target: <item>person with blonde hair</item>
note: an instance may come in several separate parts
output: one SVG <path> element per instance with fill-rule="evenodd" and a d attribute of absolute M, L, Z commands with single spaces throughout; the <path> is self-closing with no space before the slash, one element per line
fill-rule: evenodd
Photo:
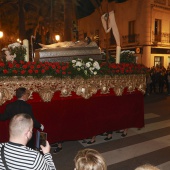
<path fill-rule="evenodd" d="M 97 151 L 96 150 L 87 148 L 87 149 L 82 150 L 78 151 L 78 152 L 74 159 L 75 165 L 75 170 L 107 170 L 107 166 L 104 159 L 101 154 Z"/>
<path fill-rule="evenodd" d="M 161 170 L 155 166 L 148 164 L 144 164 L 146 165 L 142 165 L 136 168 L 135 170 Z"/>

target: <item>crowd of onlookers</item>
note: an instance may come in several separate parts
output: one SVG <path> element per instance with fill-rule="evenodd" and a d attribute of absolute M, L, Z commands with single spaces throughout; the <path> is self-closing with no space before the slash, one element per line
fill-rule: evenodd
<path fill-rule="evenodd" d="M 146 79 L 146 95 L 150 95 L 152 93 L 160 93 L 167 92 L 169 96 L 170 94 L 170 63 L 168 67 L 167 68 L 167 69 L 163 66 L 158 66 L 160 65 L 154 66 L 153 67 L 149 69 Z"/>

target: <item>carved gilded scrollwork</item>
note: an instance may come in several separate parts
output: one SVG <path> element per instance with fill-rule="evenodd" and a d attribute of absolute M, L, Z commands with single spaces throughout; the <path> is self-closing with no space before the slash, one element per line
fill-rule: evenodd
<path fill-rule="evenodd" d="M 54 91 L 50 90 L 50 88 L 46 87 L 47 88 L 43 88 L 39 90 L 39 94 L 44 102 L 50 102 L 54 94 Z"/>
<path fill-rule="evenodd" d="M 0 77 L 0 106 L 8 100 L 11 100 L 15 94 L 15 90 L 19 87 L 26 87 L 30 92 L 30 98 L 32 97 L 32 93 L 35 92 L 39 93 L 39 94 L 44 102 L 50 102 L 55 92 L 59 91 L 61 95 L 59 96 L 64 97 L 66 97 L 71 96 L 71 92 L 75 92 L 77 95 L 81 96 L 86 99 L 88 99 L 93 96 L 92 95 L 96 94 L 99 89 L 101 94 L 104 94 L 109 93 L 112 88 L 115 93 L 115 95 L 120 96 L 122 95 L 125 88 L 127 88 L 127 91 L 131 93 L 132 92 L 136 89 L 143 93 L 145 93 L 146 83 L 145 85 L 146 80 L 146 76 L 144 75 L 116 75 L 112 77 L 110 76 L 98 76 L 87 79 L 86 80 L 81 77 L 77 77 L 73 79 L 66 77 L 68 78 L 59 79 L 61 78 L 55 78 L 50 76 L 41 78 L 41 79 L 34 78 L 30 76 L 25 78 L 26 77 Z"/>
<path fill-rule="evenodd" d="M 13 89 L 9 88 L 8 88 L 2 87 L 4 88 L 0 88 L 0 105 L 1 105 L 7 101 L 7 100 L 11 100 L 15 94 L 15 91 Z"/>

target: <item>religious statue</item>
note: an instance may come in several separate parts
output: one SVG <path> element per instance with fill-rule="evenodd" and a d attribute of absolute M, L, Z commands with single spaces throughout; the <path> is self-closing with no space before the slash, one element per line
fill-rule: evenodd
<path fill-rule="evenodd" d="M 39 42 L 39 44 L 42 48 L 43 49 L 48 49 L 61 47 L 65 47 L 69 48 L 70 46 L 70 48 L 75 47 L 98 47 L 96 43 L 97 42 L 90 41 L 92 40 L 88 37 L 86 37 L 84 41 L 78 41 L 74 42 L 70 41 L 60 42 L 48 45 L 40 44 Z"/>

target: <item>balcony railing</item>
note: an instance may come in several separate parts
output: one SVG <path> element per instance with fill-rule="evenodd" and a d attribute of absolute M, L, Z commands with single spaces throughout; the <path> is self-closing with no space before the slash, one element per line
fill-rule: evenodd
<path fill-rule="evenodd" d="M 123 44 L 134 43 L 138 43 L 139 41 L 139 34 L 133 34 L 131 35 L 126 35 L 122 36 L 122 42 Z"/>
<path fill-rule="evenodd" d="M 152 42 L 157 42 L 166 43 L 170 43 L 170 33 L 162 32 L 158 32 L 160 33 L 155 34 L 154 30 L 152 33 Z"/>

